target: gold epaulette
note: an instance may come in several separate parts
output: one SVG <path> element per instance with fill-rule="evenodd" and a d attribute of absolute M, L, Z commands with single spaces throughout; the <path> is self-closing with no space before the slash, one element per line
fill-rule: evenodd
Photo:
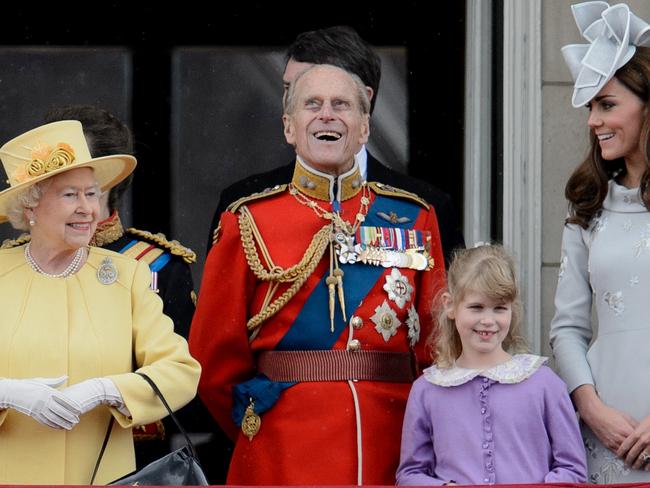
<path fill-rule="evenodd" d="M 241 198 L 230 204 L 227 208 L 227 210 L 233 213 L 237 211 L 239 207 L 249 202 L 277 194 L 282 192 L 287 189 L 288 184 L 282 184 L 269 188 L 267 188 L 260 192 L 256 192 L 248 196 Z"/>
<path fill-rule="evenodd" d="M 164 234 L 160 233 L 154 234 L 150 232 L 133 228 L 129 228 L 126 232 L 153 242 L 163 248 L 169 250 L 172 255 L 178 256 L 182 257 L 185 262 L 189 264 L 196 262 L 196 254 L 191 249 L 180 244 L 178 241 L 174 240 L 169 241 Z"/>
<path fill-rule="evenodd" d="M 420 205 L 426 209 L 430 208 L 429 203 L 414 193 L 387 185 L 383 183 L 375 182 L 367 182 L 370 189 L 376 193 L 382 195 L 395 197 L 410 200 Z"/>
<path fill-rule="evenodd" d="M 5 239 L 0 246 L 0 249 L 6 249 L 20 246 L 30 241 L 31 237 L 29 233 L 22 233 L 18 238 L 14 239 Z"/>

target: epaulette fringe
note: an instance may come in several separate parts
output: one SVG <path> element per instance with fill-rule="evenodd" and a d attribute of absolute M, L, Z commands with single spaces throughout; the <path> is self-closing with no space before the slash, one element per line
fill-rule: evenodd
<path fill-rule="evenodd" d="M 14 239 L 5 239 L 0 246 L 0 249 L 7 249 L 17 247 L 22 245 L 30 241 L 31 237 L 29 233 L 23 233 L 18 237 Z"/>
<path fill-rule="evenodd" d="M 126 232 L 153 242 L 166 249 L 173 255 L 182 257 L 185 262 L 189 264 L 196 262 L 196 253 L 189 248 L 182 245 L 176 240 L 168 240 L 164 234 L 160 233 L 154 234 L 150 232 L 133 228 L 129 228 Z"/>
<path fill-rule="evenodd" d="M 368 182 L 368 185 L 372 191 L 380 195 L 389 196 L 410 200 L 420 205 L 426 209 L 431 208 L 428 202 L 414 193 L 387 185 L 383 183 L 375 182 Z"/>
<path fill-rule="evenodd" d="M 283 192 L 287 188 L 288 184 L 284 184 L 280 185 L 275 185 L 274 187 L 268 188 L 260 192 L 256 192 L 248 196 L 243 197 L 230 204 L 226 209 L 234 214 L 240 207 L 245 204 L 252 201 L 264 198 Z"/>

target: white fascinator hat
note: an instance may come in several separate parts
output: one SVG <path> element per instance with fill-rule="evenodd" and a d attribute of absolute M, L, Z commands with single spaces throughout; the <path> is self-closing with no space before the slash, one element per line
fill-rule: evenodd
<path fill-rule="evenodd" d="M 566 45 L 561 49 L 574 81 L 574 90 L 572 98 L 572 105 L 577 108 L 586 105 L 615 74 L 617 70 L 626 64 L 634 55 L 637 46 L 650 46 L 650 25 L 632 13 L 627 5 L 622 3 L 611 6 L 606 1 L 590 1 L 570 6 L 579 30 L 588 43 Z"/>

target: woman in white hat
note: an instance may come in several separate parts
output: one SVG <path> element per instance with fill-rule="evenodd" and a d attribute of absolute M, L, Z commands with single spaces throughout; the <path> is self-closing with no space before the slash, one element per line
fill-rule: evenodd
<path fill-rule="evenodd" d="M 10 187 L 0 193 L 0 222 L 9 220 L 15 228 L 29 230 L 32 238 L 26 245 L 0 251 L 0 473 L 0 484 L 89 484 L 111 416 L 117 419 L 95 480 L 104 484 L 135 469 L 131 427 L 163 418 L 166 411 L 143 378 L 131 372 L 137 370 L 151 376 L 175 410 L 193 398 L 201 368 L 189 354 L 185 340 L 173 333 L 173 322 L 162 313 L 162 302 L 148 286 L 151 274 L 146 264 L 110 251 L 88 245 L 97 225 L 100 194 L 131 174 L 137 161 L 129 154 L 91 158 L 79 121 L 62 121 L 42 126 L 15 138 L 0 148 L 0 154 Z"/>
<path fill-rule="evenodd" d="M 580 416 L 588 457 L 589 481 L 597 483 L 650 481 L 650 325 L 647 306 L 650 297 L 650 47 L 650 25 L 634 15 L 624 3 L 610 7 L 606 2 L 586 2 L 572 7 L 577 24 L 589 44 L 564 46 L 563 53 L 575 81 L 572 105 L 589 109 L 587 124 L 592 133 L 590 152 L 569 178 L 565 192 L 569 205 L 569 215 L 564 228 L 559 279 L 555 298 L 556 312 L 551 325 L 551 343 L 559 372 L 567 384 Z M 592 322 L 592 304 L 595 308 L 598 328 Z"/>

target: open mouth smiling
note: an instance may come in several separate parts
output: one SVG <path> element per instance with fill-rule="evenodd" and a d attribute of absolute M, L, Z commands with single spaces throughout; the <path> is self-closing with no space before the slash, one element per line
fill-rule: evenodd
<path fill-rule="evenodd" d="M 72 223 L 66 224 L 70 227 L 71 227 L 76 230 L 80 230 L 85 231 L 89 230 L 91 223 L 92 222 L 87 222 L 85 223 Z"/>
<path fill-rule="evenodd" d="M 336 142 L 342 138 L 342 134 L 338 132 L 332 131 L 318 131 L 314 133 L 314 137 L 320 141 L 327 142 Z"/>
<path fill-rule="evenodd" d="M 478 334 L 481 338 L 488 338 L 497 333 L 496 331 L 478 330 L 474 330 L 474 332 Z"/>

